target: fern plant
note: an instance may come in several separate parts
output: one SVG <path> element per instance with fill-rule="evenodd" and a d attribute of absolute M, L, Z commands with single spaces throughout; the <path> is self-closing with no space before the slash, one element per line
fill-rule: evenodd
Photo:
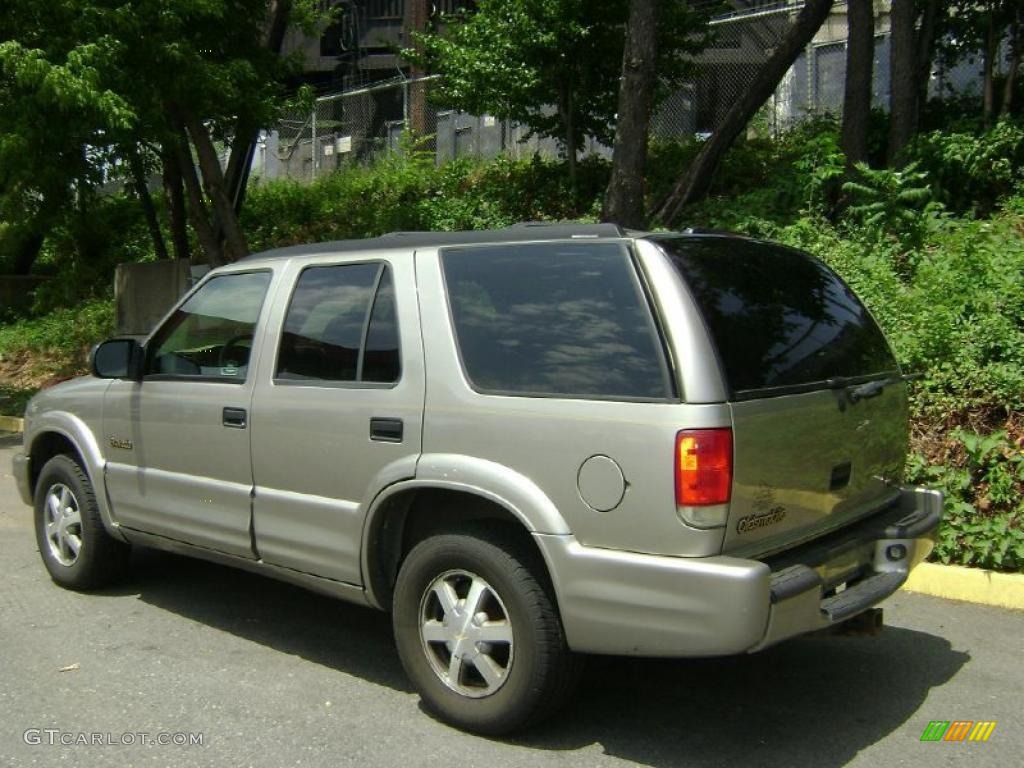
<path fill-rule="evenodd" d="M 855 165 L 857 177 L 843 184 L 843 189 L 851 202 L 846 211 L 847 221 L 870 239 L 895 240 L 904 252 L 919 250 L 927 233 L 943 210 L 943 205 L 934 199 L 928 176 L 915 162 L 899 170 L 885 169 L 873 169 L 863 163 Z"/>

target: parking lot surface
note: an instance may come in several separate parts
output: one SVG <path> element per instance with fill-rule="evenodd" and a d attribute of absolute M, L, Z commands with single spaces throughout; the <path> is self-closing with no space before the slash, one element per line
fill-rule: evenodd
<path fill-rule="evenodd" d="M 0 766 L 439 766 L 693 766 L 809 766 L 1019 766 L 1024 747 L 1024 613 L 899 593 L 885 603 L 887 629 L 877 638 L 814 637 L 795 640 L 752 656 L 697 660 L 590 659 L 582 684 L 566 712 L 521 737 L 499 741 L 470 736 L 442 725 L 422 712 L 397 660 L 387 616 L 224 567 L 152 552 L 137 552 L 131 578 L 117 589 L 78 595 L 53 586 L 39 560 L 28 509 L 20 503 L 9 473 L 17 437 L 0 437 Z M 920 742 L 922 734 L 932 720 L 996 721 L 986 743 Z M 155 744 L 158 740 L 202 740 L 201 744 Z"/>

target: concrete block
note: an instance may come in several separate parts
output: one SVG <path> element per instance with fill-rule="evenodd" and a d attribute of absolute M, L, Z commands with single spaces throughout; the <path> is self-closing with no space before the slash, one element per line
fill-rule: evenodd
<path fill-rule="evenodd" d="M 115 274 L 116 330 L 119 335 L 147 335 L 191 285 L 190 266 L 186 260 L 163 260 L 154 262 L 121 264 L 117 266 Z"/>

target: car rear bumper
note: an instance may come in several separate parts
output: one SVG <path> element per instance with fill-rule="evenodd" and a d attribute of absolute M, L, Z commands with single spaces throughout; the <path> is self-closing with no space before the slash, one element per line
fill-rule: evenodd
<path fill-rule="evenodd" d="M 926 558 L 933 548 L 943 502 L 941 492 L 907 487 L 892 506 L 852 526 L 764 561 L 721 556 L 702 558 L 666 557 L 581 546 L 572 536 L 534 534 L 550 569 L 569 646 L 579 652 L 648 656 L 698 656 L 734 654 L 759 650 L 790 637 L 836 625 L 874 606 L 899 588 L 913 567 Z"/>
<path fill-rule="evenodd" d="M 12 461 L 12 472 L 19 494 L 26 505 L 32 505 L 33 502 L 30 484 L 30 474 L 29 457 L 22 454 L 15 454 Z"/>

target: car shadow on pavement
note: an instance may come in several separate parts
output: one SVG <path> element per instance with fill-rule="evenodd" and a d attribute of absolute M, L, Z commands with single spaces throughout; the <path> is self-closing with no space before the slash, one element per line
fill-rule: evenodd
<path fill-rule="evenodd" d="M 10 433 L 0 432 L 0 449 L 7 448 L 18 447 L 22 445 L 23 439 L 22 435 L 19 433 Z"/>
<path fill-rule="evenodd" d="M 600 743 L 607 754 L 649 766 L 813 766 L 817 768 L 846 765 L 858 752 L 876 743 L 914 717 L 932 688 L 949 681 L 970 658 L 969 654 L 953 650 L 946 639 L 917 631 L 887 626 L 879 637 L 815 636 L 792 640 L 755 655 L 713 659 L 679 660 L 591 658 L 579 690 L 557 725 L 536 731 L 518 743 L 541 749 L 576 749 L 585 744 Z"/>
<path fill-rule="evenodd" d="M 390 618 L 384 613 L 355 605 L 252 573 L 191 558 L 138 548 L 133 551 L 131 573 L 122 585 L 102 592 L 111 595 L 130 594 L 147 603 L 270 648 L 404 692 L 411 691 L 393 645 Z"/>
<path fill-rule="evenodd" d="M 914 717 L 932 688 L 949 681 L 971 657 L 952 648 L 946 639 L 917 631 L 889 626 L 876 638 L 814 636 L 793 640 L 758 654 L 717 659 L 673 660 L 589 657 L 580 685 L 567 708 L 549 721 L 507 744 L 546 751 L 578 750 L 598 743 L 606 754 L 657 768 L 737 765 L 839 767 Z M 148 603 L 265 646 L 403 692 L 411 691 L 394 649 L 389 618 L 385 614 L 328 598 L 253 574 L 182 557 L 145 550 L 135 553 L 133 575 L 123 588 L 105 594 L 131 594 Z"/>

